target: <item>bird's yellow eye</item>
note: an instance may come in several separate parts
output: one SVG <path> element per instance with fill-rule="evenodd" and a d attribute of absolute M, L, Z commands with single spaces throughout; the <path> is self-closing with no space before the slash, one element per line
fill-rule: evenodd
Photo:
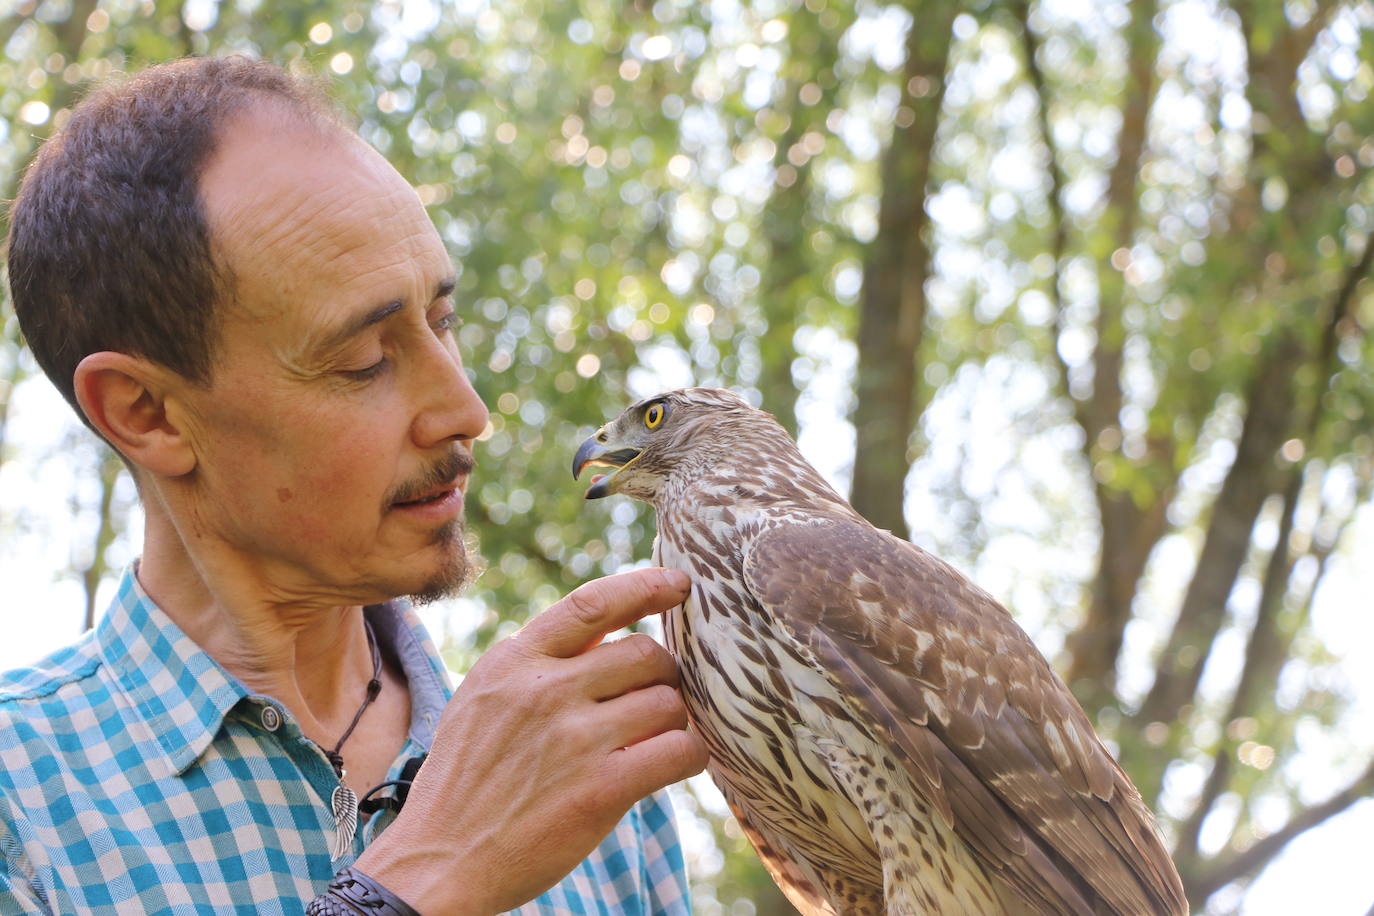
<path fill-rule="evenodd" d="M 656 403 L 649 406 L 644 415 L 644 420 L 645 426 L 649 429 L 653 429 L 660 425 L 666 413 L 664 406 L 660 403 Z"/>

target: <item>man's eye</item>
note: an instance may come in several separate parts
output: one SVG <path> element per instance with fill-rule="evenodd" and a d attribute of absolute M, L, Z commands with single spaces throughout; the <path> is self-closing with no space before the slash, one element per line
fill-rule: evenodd
<path fill-rule="evenodd" d="M 387 365 L 387 361 L 384 357 L 372 365 L 359 370 L 348 370 L 342 373 L 354 381 L 365 381 L 370 380 L 380 375 Z"/>
<path fill-rule="evenodd" d="M 432 322 L 432 326 L 435 331 L 440 333 L 453 330 L 461 326 L 462 322 L 455 312 L 450 312 Z"/>

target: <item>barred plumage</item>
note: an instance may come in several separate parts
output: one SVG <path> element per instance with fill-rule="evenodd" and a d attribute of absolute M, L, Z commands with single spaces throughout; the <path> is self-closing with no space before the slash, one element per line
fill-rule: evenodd
<path fill-rule="evenodd" d="M 621 493 L 652 502 L 657 514 L 656 562 L 688 571 L 695 583 L 689 601 L 665 616 L 667 641 L 681 662 L 683 690 L 694 727 L 710 747 L 710 771 L 771 874 L 792 902 L 806 914 L 1063 914 L 1137 916 L 1186 913 L 1181 884 L 1139 794 L 1101 744 L 1078 704 L 1004 608 L 943 561 L 868 524 L 809 466 L 781 425 L 728 391 L 698 388 L 669 392 L 630 407 L 582 445 L 573 472 L 591 464 L 616 469 L 593 480 L 589 498 Z"/>

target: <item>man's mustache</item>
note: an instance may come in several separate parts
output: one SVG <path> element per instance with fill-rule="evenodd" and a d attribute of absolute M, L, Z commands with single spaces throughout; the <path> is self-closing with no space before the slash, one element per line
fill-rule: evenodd
<path fill-rule="evenodd" d="M 402 484 L 389 494 L 386 501 L 388 507 L 401 503 L 414 501 L 431 492 L 434 488 L 450 482 L 461 474 L 470 474 L 475 466 L 475 460 L 470 453 L 461 448 L 455 448 L 423 473 L 419 478 Z"/>

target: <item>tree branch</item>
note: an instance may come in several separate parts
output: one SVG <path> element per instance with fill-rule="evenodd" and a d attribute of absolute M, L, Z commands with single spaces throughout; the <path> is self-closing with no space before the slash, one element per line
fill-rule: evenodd
<path fill-rule="evenodd" d="M 124 467 L 118 453 L 102 444 L 98 445 L 98 472 L 100 487 L 97 530 L 93 539 L 91 561 L 81 575 L 84 594 L 84 614 L 82 632 L 92 629 L 96 621 L 96 601 L 98 588 L 109 568 L 107 557 L 108 551 L 116 536 L 117 528 L 113 514 L 115 489 Z"/>
<path fill-rule="evenodd" d="M 1226 603 L 1249 549 L 1253 527 L 1265 500 L 1281 483 L 1275 478 L 1273 458 L 1293 427 L 1296 395 L 1293 383 L 1293 368 L 1301 362 L 1302 348 L 1292 332 L 1286 329 L 1260 359 L 1246 399 L 1247 409 L 1235 457 L 1212 507 L 1212 515 L 1197 562 L 1196 570 L 1186 590 L 1177 620 L 1159 657 L 1156 679 L 1132 720 L 1137 731 L 1152 722 L 1175 722 L 1183 706 L 1193 697 L 1205 662 L 1224 621 Z M 1155 801 L 1163 774 L 1155 774 L 1140 790 L 1150 805 Z"/>
<path fill-rule="evenodd" d="M 1345 810 L 1374 791 L 1374 761 L 1345 788 L 1323 801 L 1300 810 L 1282 828 L 1258 840 L 1244 851 L 1225 858 L 1218 858 L 1211 867 L 1189 880 L 1184 878 L 1185 890 L 1190 900 L 1204 900 L 1222 887 L 1251 873 L 1266 863 L 1295 838 Z"/>
<path fill-rule="evenodd" d="M 1278 617 L 1295 562 L 1289 547 L 1303 478 L 1301 465 L 1292 469 L 1284 489 L 1283 507 L 1278 538 L 1267 565 L 1257 612 L 1240 678 L 1227 713 L 1221 721 L 1223 737 L 1214 756 L 1212 768 L 1190 816 L 1181 826 L 1174 856 L 1182 872 L 1196 866 L 1201 825 L 1230 780 L 1237 741 L 1226 739 L 1226 725 L 1254 712 L 1262 696 L 1261 685 L 1271 682 L 1288 655 L 1289 647 L 1278 633 Z M 1317 353 L 1316 365 L 1328 374 L 1334 369 L 1335 353 L 1341 325 L 1354 313 L 1356 289 L 1374 261 L 1374 243 L 1370 243 L 1346 272 L 1326 321 Z M 1326 386 L 1318 386 L 1307 406 L 1304 436 L 1308 443 L 1316 441 L 1322 421 L 1321 398 Z M 1318 562 L 1325 567 L 1325 557 Z"/>
<path fill-rule="evenodd" d="M 1297 72 L 1317 38 L 1341 5 L 1334 0 L 1318 0 L 1312 16 L 1301 28 L 1290 27 L 1281 8 L 1259 9 L 1254 3 L 1234 2 L 1230 5 L 1239 18 L 1248 61 L 1246 97 L 1254 112 L 1268 122 L 1257 122 L 1252 133 L 1252 161 L 1261 162 L 1274 155 L 1281 159 L 1286 167 L 1274 172 L 1284 176 L 1289 186 L 1291 199 L 1301 207 L 1308 202 L 1308 192 L 1328 181 L 1330 160 L 1324 137 L 1309 129 L 1296 94 Z M 1261 21 L 1264 12 L 1268 13 L 1271 21 Z"/>
<path fill-rule="evenodd" d="M 1099 562 L 1084 621 L 1068 638 L 1069 663 L 1066 679 L 1090 711 L 1113 702 L 1117 663 L 1138 580 L 1153 548 L 1164 529 L 1164 502 L 1162 493 L 1143 506 L 1131 495 L 1099 479 L 1095 489 L 1102 534 Z M 1123 399 L 1121 379 L 1125 334 L 1121 319 L 1127 292 L 1122 271 L 1109 260 L 1098 264 L 1099 291 L 1092 393 L 1085 401 L 1074 398 L 1069 388 L 1069 368 L 1058 351 L 1057 342 L 1065 324 L 1059 274 L 1068 236 L 1061 197 L 1064 180 L 1048 116 L 1048 89 L 1038 61 L 1038 40 L 1030 26 L 1028 2 L 1012 4 L 1021 25 L 1027 76 L 1039 98 L 1039 126 L 1050 155 L 1052 250 L 1055 264 L 1052 297 L 1055 319 L 1055 356 L 1064 393 L 1084 434 L 1083 454 L 1090 467 L 1118 446 L 1105 443 L 1103 433 L 1117 426 Z M 1152 1 L 1132 4 L 1132 18 L 1126 33 L 1128 48 L 1127 81 L 1121 102 L 1122 125 L 1117 140 L 1117 156 L 1108 176 L 1106 218 L 1114 249 L 1130 248 L 1139 214 L 1137 195 L 1140 168 L 1148 138 L 1148 120 L 1158 88 L 1154 73 L 1159 41 L 1153 22 L 1157 5 Z"/>
<path fill-rule="evenodd" d="M 1037 122 L 1046 151 L 1050 185 L 1046 195 L 1051 221 L 1050 251 L 1053 261 L 1049 289 L 1053 318 L 1053 337 L 1049 348 L 1057 368 L 1061 395 L 1072 407 L 1079 425 L 1086 429 L 1086 419 L 1079 403 L 1071 394 L 1069 374 L 1071 369 L 1058 349 L 1057 343 L 1064 330 L 1064 304 L 1061 284 L 1062 264 L 1067 248 L 1068 231 L 1062 196 L 1066 182 L 1059 151 L 1054 139 L 1049 117 L 1050 97 L 1046 80 L 1038 59 L 1040 41 L 1029 24 L 1029 0 L 1012 3 L 1012 10 L 1021 28 L 1023 54 L 1027 77 L 1037 97 Z"/>
<path fill-rule="evenodd" d="M 1255 622 L 1252 629 L 1240 677 L 1227 712 L 1221 720 L 1221 739 L 1212 761 L 1212 767 L 1190 815 L 1179 827 L 1174 859 L 1182 874 L 1196 870 L 1199 858 L 1198 843 L 1203 822 L 1228 784 L 1233 770 L 1238 742 L 1227 733 L 1229 724 L 1254 713 L 1262 695 L 1261 687 L 1272 682 L 1271 676 L 1287 656 L 1287 649 L 1278 633 L 1278 619 L 1293 566 L 1290 544 L 1303 476 L 1300 468 L 1294 468 L 1285 489 L 1283 508 L 1278 537 L 1268 560 Z"/>
<path fill-rule="evenodd" d="M 1356 306 L 1358 285 L 1374 264 L 1374 245 L 1371 241 L 1348 271 L 1330 304 L 1318 346 L 1310 364 L 1321 374 L 1299 419 L 1293 367 L 1301 364 L 1301 350 L 1292 333 L 1285 331 L 1255 377 L 1247 402 L 1246 418 L 1234 460 L 1219 492 L 1195 572 L 1161 658 L 1156 679 L 1132 722 L 1139 728 L 1153 722 L 1172 722 L 1195 691 L 1205 663 L 1224 620 L 1226 602 L 1248 550 L 1252 529 L 1264 499 L 1283 483 L 1274 472 L 1272 461 L 1279 446 L 1294 428 L 1310 442 L 1316 439 L 1322 417 L 1321 401 L 1335 367 L 1337 342 L 1342 325 L 1350 320 Z M 1149 803 L 1155 802 L 1163 775 L 1156 774 L 1139 787 Z"/>
<path fill-rule="evenodd" d="M 1139 211 L 1137 191 L 1140 167 L 1148 137 L 1148 117 L 1158 88 L 1153 74 L 1160 40 L 1153 21 L 1158 8 L 1155 0 L 1131 3 L 1132 16 L 1126 35 L 1128 50 L 1126 87 L 1121 107 L 1122 124 L 1118 135 L 1116 160 L 1109 173 L 1106 194 L 1106 219 L 1114 221 L 1112 237 L 1116 249 L 1128 248 L 1133 243 Z M 1117 425 L 1122 404 L 1121 373 L 1125 331 L 1120 321 L 1126 294 L 1124 271 L 1116 266 L 1110 253 L 1098 266 L 1098 312 L 1096 324 L 1097 338 L 1093 356 L 1093 391 L 1086 408 L 1089 420 L 1085 430 L 1089 437 L 1085 447 L 1091 449 L 1105 428 Z"/>
<path fill-rule="evenodd" d="M 1334 368 L 1336 350 L 1342 326 L 1348 324 L 1355 329 L 1360 327 L 1357 314 L 1358 300 L 1356 294 L 1359 284 L 1369 273 L 1374 263 L 1374 237 L 1369 237 L 1359 260 L 1348 268 L 1334 303 L 1331 316 L 1324 329 L 1319 352 L 1319 365 L 1329 372 Z M 1316 423 L 1315 416 L 1312 425 L 1315 432 Z"/>

